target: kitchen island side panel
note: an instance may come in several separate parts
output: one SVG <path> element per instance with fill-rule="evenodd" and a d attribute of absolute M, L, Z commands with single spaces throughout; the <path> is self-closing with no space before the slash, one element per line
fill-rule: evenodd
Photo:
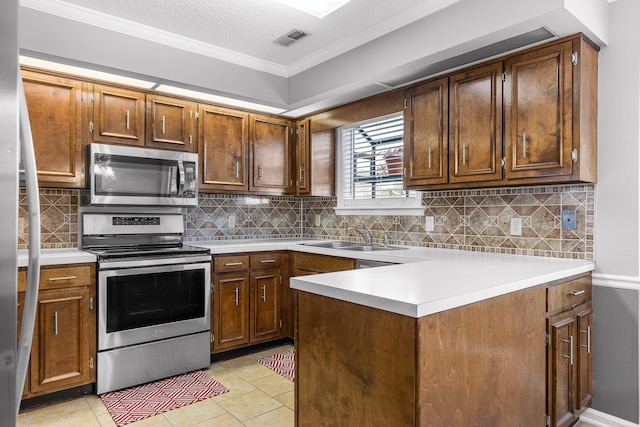
<path fill-rule="evenodd" d="M 417 392 L 418 426 L 491 426 L 544 425 L 546 387 L 545 383 L 546 367 L 545 330 L 546 291 L 545 286 L 541 285 L 431 315 L 418 319 L 417 369 L 419 381 Z"/>
<path fill-rule="evenodd" d="M 297 323 L 295 340 L 296 356 L 295 390 L 296 396 L 296 427 L 324 426 L 393 426 L 402 427 L 415 425 L 415 361 L 416 319 L 410 317 L 310 293 L 297 291 Z"/>

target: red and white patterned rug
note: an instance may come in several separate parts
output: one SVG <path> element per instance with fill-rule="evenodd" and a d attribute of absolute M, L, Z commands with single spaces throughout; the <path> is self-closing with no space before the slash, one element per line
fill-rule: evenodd
<path fill-rule="evenodd" d="M 295 352 L 294 349 L 286 352 L 265 357 L 258 360 L 258 362 L 269 368 L 289 380 L 293 382 L 294 380 Z"/>
<path fill-rule="evenodd" d="M 100 396 L 117 426 L 121 426 L 184 406 L 225 393 L 229 390 L 200 370 L 153 382 L 117 391 L 104 393 Z"/>

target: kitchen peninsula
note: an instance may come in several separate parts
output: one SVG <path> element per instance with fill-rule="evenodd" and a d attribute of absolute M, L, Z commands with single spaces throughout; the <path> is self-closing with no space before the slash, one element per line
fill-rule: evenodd
<path fill-rule="evenodd" d="M 537 425 L 536 419 L 543 425 L 549 410 L 554 422 L 567 415 L 555 402 L 556 376 L 547 374 L 546 315 L 550 308 L 548 290 L 558 288 L 563 293 L 572 292 L 590 297 L 590 273 L 594 268 L 594 262 L 432 250 L 425 250 L 425 261 L 371 269 L 292 278 L 291 287 L 298 290 L 295 339 L 296 349 L 296 404 L 297 426 L 351 425 L 442 426 Z M 549 344 L 555 350 L 554 339 L 563 340 L 553 335 Z M 574 285 L 589 289 L 573 289 Z"/>

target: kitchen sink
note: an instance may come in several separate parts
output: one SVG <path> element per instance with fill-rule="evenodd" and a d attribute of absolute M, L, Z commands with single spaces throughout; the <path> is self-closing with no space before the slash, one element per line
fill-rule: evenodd
<path fill-rule="evenodd" d="M 404 249 L 409 249 L 405 246 L 386 246 L 377 244 L 357 243 L 346 241 L 329 241 L 327 242 L 320 242 L 306 243 L 303 245 L 311 246 L 335 249 L 364 252 L 373 251 L 397 250 Z"/>

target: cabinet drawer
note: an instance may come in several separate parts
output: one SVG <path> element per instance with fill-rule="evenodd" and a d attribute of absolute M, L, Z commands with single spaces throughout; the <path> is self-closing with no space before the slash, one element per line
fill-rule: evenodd
<path fill-rule="evenodd" d="M 41 268 L 39 285 L 40 289 L 48 289 L 69 287 L 78 286 L 88 286 L 92 283 L 91 276 L 91 265 L 82 265 L 80 266 L 71 266 L 55 267 L 49 268 L 45 267 Z M 18 273 L 18 291 L 23 293 L 26 289 L 26 269 L 20 269 Z"/>
<path fill-rule="evenodd" d="M 294 256 L 294 271 L 301 272 L 299 273 L 305 272 L 308 274 L 312 274 L 350 270 L 355 269 L 355 261 L 354 259 L 329 256 L 296 252 Z"/>
<path fill-rule="evenodd" d="M 259 253 L 257 254 L 252 254 L 250 257 L 250 268 L 253 270 L 257 269 L 274 268 L 279 268 L 281 264 L 282 260 L 282 253 Z"/>
<path fill-rule="evenodd" d="M 218 257 L 214 258 L 214 273 L 230 272 L 246 270 L 249 268 L 249 255 L 237 255 L 235 256 L 226 256 Z"/>
<path fill-rule="evenodd" d="M 553 312 L 559 310 L 567 309 L 582 303 L 591 299 L 592 287 L 590 275 L 567 282 L 547 287 L 547 312 Z"/>

